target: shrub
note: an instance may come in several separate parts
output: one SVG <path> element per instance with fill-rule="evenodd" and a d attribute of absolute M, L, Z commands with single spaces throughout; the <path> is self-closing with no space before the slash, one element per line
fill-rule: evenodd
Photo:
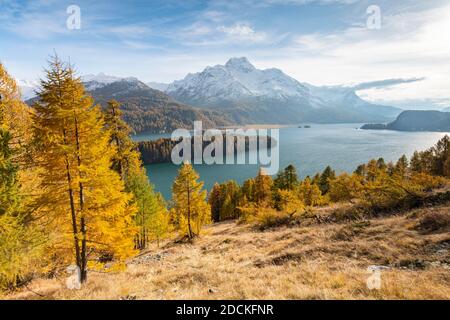
<path fill-rule="evenodd" d="M 450 213 L 446 212 L 432 212 L 423 216 L 421 220 L 419 221 L 418 226 L 417 226 L 419 230 L 427 231 L 428 232 L 432 232 L 446 229 L 450 227 Z"/>
<path fill-rule="evenodd" d="M 344 174 L 339 175 L 336 179 L 331 182 L 330 187 L 329 193 L 330 199 L 333 202 L 351 201 L 353 199 L 358 197 L 360 192 L 362 188 L 361 177 L 355 174 L 349 175 L 346 173 L 342 173 Z"/>
<path fill-rule="evenodd" d="M 255 224 L 258 229 L 262 231 L 268 229 L 290 224 L 294 220 L 293 216 L 287 213 L 274 210 L 270 208 L 263 209 L 259 209 L 257 214 L 255 218 Z"/>

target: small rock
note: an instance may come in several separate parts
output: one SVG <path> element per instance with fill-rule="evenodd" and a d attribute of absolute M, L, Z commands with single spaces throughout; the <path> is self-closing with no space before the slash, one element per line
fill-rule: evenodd
<path fill-rule="evenodd" d="M 381 271 L 390 269 L 390 267 L 384 266 L 375 265 L 371 265 L 366 269 L 369 271 Z"/>

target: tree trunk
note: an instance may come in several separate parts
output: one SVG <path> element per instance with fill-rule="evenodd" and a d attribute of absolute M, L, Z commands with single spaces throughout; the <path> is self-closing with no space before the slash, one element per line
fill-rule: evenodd
<path fill-rule="evenodd" d="M 74 203 L 73 190 L 71 186 L 71 174 L 70 174 L 68 161 L 66 158 L 66 164 L 67 176 L 69 187 L 68 189 L 70 204 L 71 213 L 72 225 L 74 240 L 75 254 L 75 258 L 77 266 L 81 269 L 82 266 L 81 261 L 80 249 L 79 244 L 78 235 L 78 231 L 76 215 L 75 207 Z"/>
<path fill-rule="evenodd" d="M 124 181 L 125 181 L 124 167 L 121 158 L 121 160 L 118 161 L 118 172 L 123 182 Z M 119 154 L 120 152 L 120 141 L 117 135 L 118 134 L 114 134 L 112 138 L 116 143 L 118 150 Z M 116 119 L 116 109 L 113 105 L 112 108 L 113 118 Z M 115 130 L 117 133 L 119 131 L 117 127 L 116 126 Z"/>
<path fill-rule="evenodd" d="M 68 185 L 68 189 L 70 205 L 72 225 L 73 234 L 74 240 L 75 258 L 77 266 L 81 269 L 82 265 L 81 258 L 79 243 L 78 234 L 77 220 L 74 199 L 72 185 L 72 177 L 70 171 L 70 166 L 69 161 L 67 155 L 65 156 L 66 168 L 66 172 Z M 66 138 L 66 134 L 63 130 L 64 143 L 67 145 Z"/>
<path fill-rule="evenodd" d="M 87 281 L 87 260 L 86 239 L 86 228 L 85 219 L 83 216 L 81 219 L 81 229 L 82 237 L 81 258 L 81 275 L 80 279 L 81 283 L 83 283 Z"/>
<path fill-rule="evenodd" d="M 191 216 L 190 199 L 190 189 L 188 184 L 187 192 L 188 196 L 187 195 L 188 207 L 188 215 L 187 213 L 188 219 L 188 236 L 191 241 L 193 237 L 192 233 L 191 222 Z"/>
<path fill-rule="evenodd" d="M 86 282 L 87 278 L 87 265 L 86 234 L 86 223 L 83 210 L 84 210 L 84 193 L 83 185 L 81 181 L 82 177 L 82 174 L 80 170 L 81 164 L 81 152 L 79 134 L 77 118 L 75 113 L 74 117 L 75 127 L 76 146 L 77 154 L 78 170 L 79 180 L 80 178 L 79 187 L 79 201 L 81 216 L 80 222 L 81 226 L 82 241 L 81 250 L 81 269 L 80 267 L 81 275 L 81 283 Z"/>

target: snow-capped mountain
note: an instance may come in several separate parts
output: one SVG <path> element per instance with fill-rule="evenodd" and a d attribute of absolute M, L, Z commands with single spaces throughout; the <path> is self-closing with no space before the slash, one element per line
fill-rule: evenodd
<path fill-rule="evenodd" d="M 81 76 L 81 80 L 82 80 L 85 86 L 86 90 L 91 91 L 96 89 L 101 88 L 109 84 L 120 81 L 137 82 L 138 79 L 131 77 L 124 78 L 108 75 L 104 73 L 97 74 L 90 74 Z M 39 88 L 39 81 L 19 80 L 18 84 L 21 90 L 23 100 L 25 101 L 35 97 L 36 95 L 35 91 Z"/>
<path fill-rule="evenodd" d="M 226 108 L 236 121 L 247 122 L 268 122 L 295 123 L 303 121 L 330 122 L 350 122 L 383 121 L 392 119 L 401 112 L 396 108 L 373 105 L 361 99 L 352 87 L 318 87 L 300 82 L 275 68 L 262 70 L 256 69 L 247 58 L 232 58 L 224 65 L 218 65 L 206 68 L 201 72 L 187 75 L 184 79 L 171 83 L 165 92 L 179 101 L 201 107 L 219 109 Z"/>
<path fill-rule="evenodd" d="M 153 89 L 146 84 L 133 77 L 123 78 L 101 75 L 89 75 L 81 77 L 86 88 L 94 99 L 96 103 L 104 107 L 110 100 L 115 99 L 121 104 L 124 119 L 136 133 L 143 132 L 170 132 L 178 128 L 192 129 L 194 120 L 201 120 L 206 128 L 211 128 L 221 126 L 226 126 L 234 124 L 222 111 L 214 111 L 201 109 L 177 102 L 173 98 L 161 91 Z M 36 96 L 31 96 L 25 101 L 30 105 L 38 99 Z M 23 85 L 37 87 L 37 83 L 20 82 Z"/>
<path fill-rule="evenodd" d="M 109 84 L 120 81 L 128 81 L 133 82 L 138 81 L 137 78 L 131 77 L 125 77 L 125 78 L 108 75 L 104 73 L 100 73 L 96 75 L 92 74 L 90 74 L 81 76 L 81 80 L 82 80 L 87 90 L 90 91 L 100 88 L 101 88 Z"/>
<path fill-rule="evenodd" d="M 35 90 L 37 89 L 39 85 L 39 81 L 22 80 L 18 80 L 17 83 L 20 89 L 22 97 L 23 100 L 27 100 L 32 98 L 36 96 Z"/>
<path fill-rule="evenodd" d="M 302 83 L 275 68 L 262 70 L 257 69 L 245 58 L 232 58 L 224 65 L 218 65 L 206 68 L 201 72 L 187 75 L 184 79 L 167 84 L 153 82 L 146 84 L 133 77 L 122 78 L 101 73 L 94 75 L 86 75 L 81 77 L 86 89 L 98 97 L 119 98 L 145 101 L 145 105 L 154 105 L 164 91 L 169 96 L 182 104 L 201 108 L 205 112 L 214 111 L 226 116 L 228 123 L 244 124 L 249 123 L 265 123 L 292 124 L 302 122 L 337 123 L 342 122 L 387 122 L 393 120 L 402 111 L 396 108 L 372 104 L 360 98 L 356 93 L 357 87 L 341 86 L 314 86 L 307 83 Z M 20 85 L 26 101 L 33 97 L 38 83 L 22 81 Z"/>
<path fill-rule="evenodd" d="M 124 118 L 135 132 L 170 132 L 178 128 L 192 129 L 194 120 L 201 120 L 205 127 L 211 127 L 224 126 L 233 124 L 222 112 L 200 109 L 184 104 L 178 102 L 163 92 L 152 88 L 135 78 L 125 78 L 105 85 L 90 91 L 90 93 L 96 102 L 105 107 L 110 99 L 115 99 L 120 103 Z"/>
<path fill-rule="evenodd" d="M 122 79 L 123 78 L 119 77 L 108 75 L 102 72 L 95 75 L 96 74 L 90 74 L 81 76 L 82 81 L 85 82 L 95 81 L 101 83 L 108 84 Z"/>
<path fill-rule="evenodd" d="M 157 82 L 147 82 L 146 84 L 151 88 L 156 90 L 163 91 L 163 92 L 166 91 L 169 85 L 169 84 Z"/>
<path fill-rule="evenodd" d="M 258 70 L 245 58 L 232 58 L 224 65 L 218 65 L 211 67 L 207 67 L 203 72 L 192 74 L 188 74 L 183 80 L 175 81 L 168 86 L 166 92 L 175 97 L 191 100 L 198 100 L 213 103 L 216 101 L 239 101 L 239 99 L 254 97 L 269 97 L 279 99 L 288 99 L 292 97 L 303 97 L 307 95 L 307 89 L 300 83 L 277 69 Z"/>

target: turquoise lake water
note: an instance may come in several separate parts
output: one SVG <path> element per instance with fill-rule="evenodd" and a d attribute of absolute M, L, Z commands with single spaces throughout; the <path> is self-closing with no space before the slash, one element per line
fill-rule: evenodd
<path fill-rule="evenodd" d="M 280 169 L 292 164 L 296 166 L 299 177 L 311 176 L 329 165 L 338 172 L 347 171 L 353 171 L 359 164 L 364 163 L 373 158 L 383 157 L 387 161 L 395 161 L 405 153 L 409 158 L 415 150 L 424 150 L 435 144 L 446 133 L 428 132 L 408 132 L 365 130 L 359 130 L 360 124 L 342 124 L 322 125 L 312 124 L 310 129 L 294 127 L 281 128 L 279 132 L 279 149 Z M 259 169 L 258 165 L 203 165 L 193 165 L 205 184 L 205 188 L 209 191 L 215 182 L 222 182 L 233 179 L 240 183 L 247 179 L 256 175 Z M 150 181 L 155 185 L 155 189 L 163 194 L 166 199 L 170 199 L 172 183 L 179 167 L 173 164 L 165 163 L 148 165 L 146 167 Z M 171 136 L 162 134 L 141 134 L 134 137 L 135 140 L 148 140 Z"/>

